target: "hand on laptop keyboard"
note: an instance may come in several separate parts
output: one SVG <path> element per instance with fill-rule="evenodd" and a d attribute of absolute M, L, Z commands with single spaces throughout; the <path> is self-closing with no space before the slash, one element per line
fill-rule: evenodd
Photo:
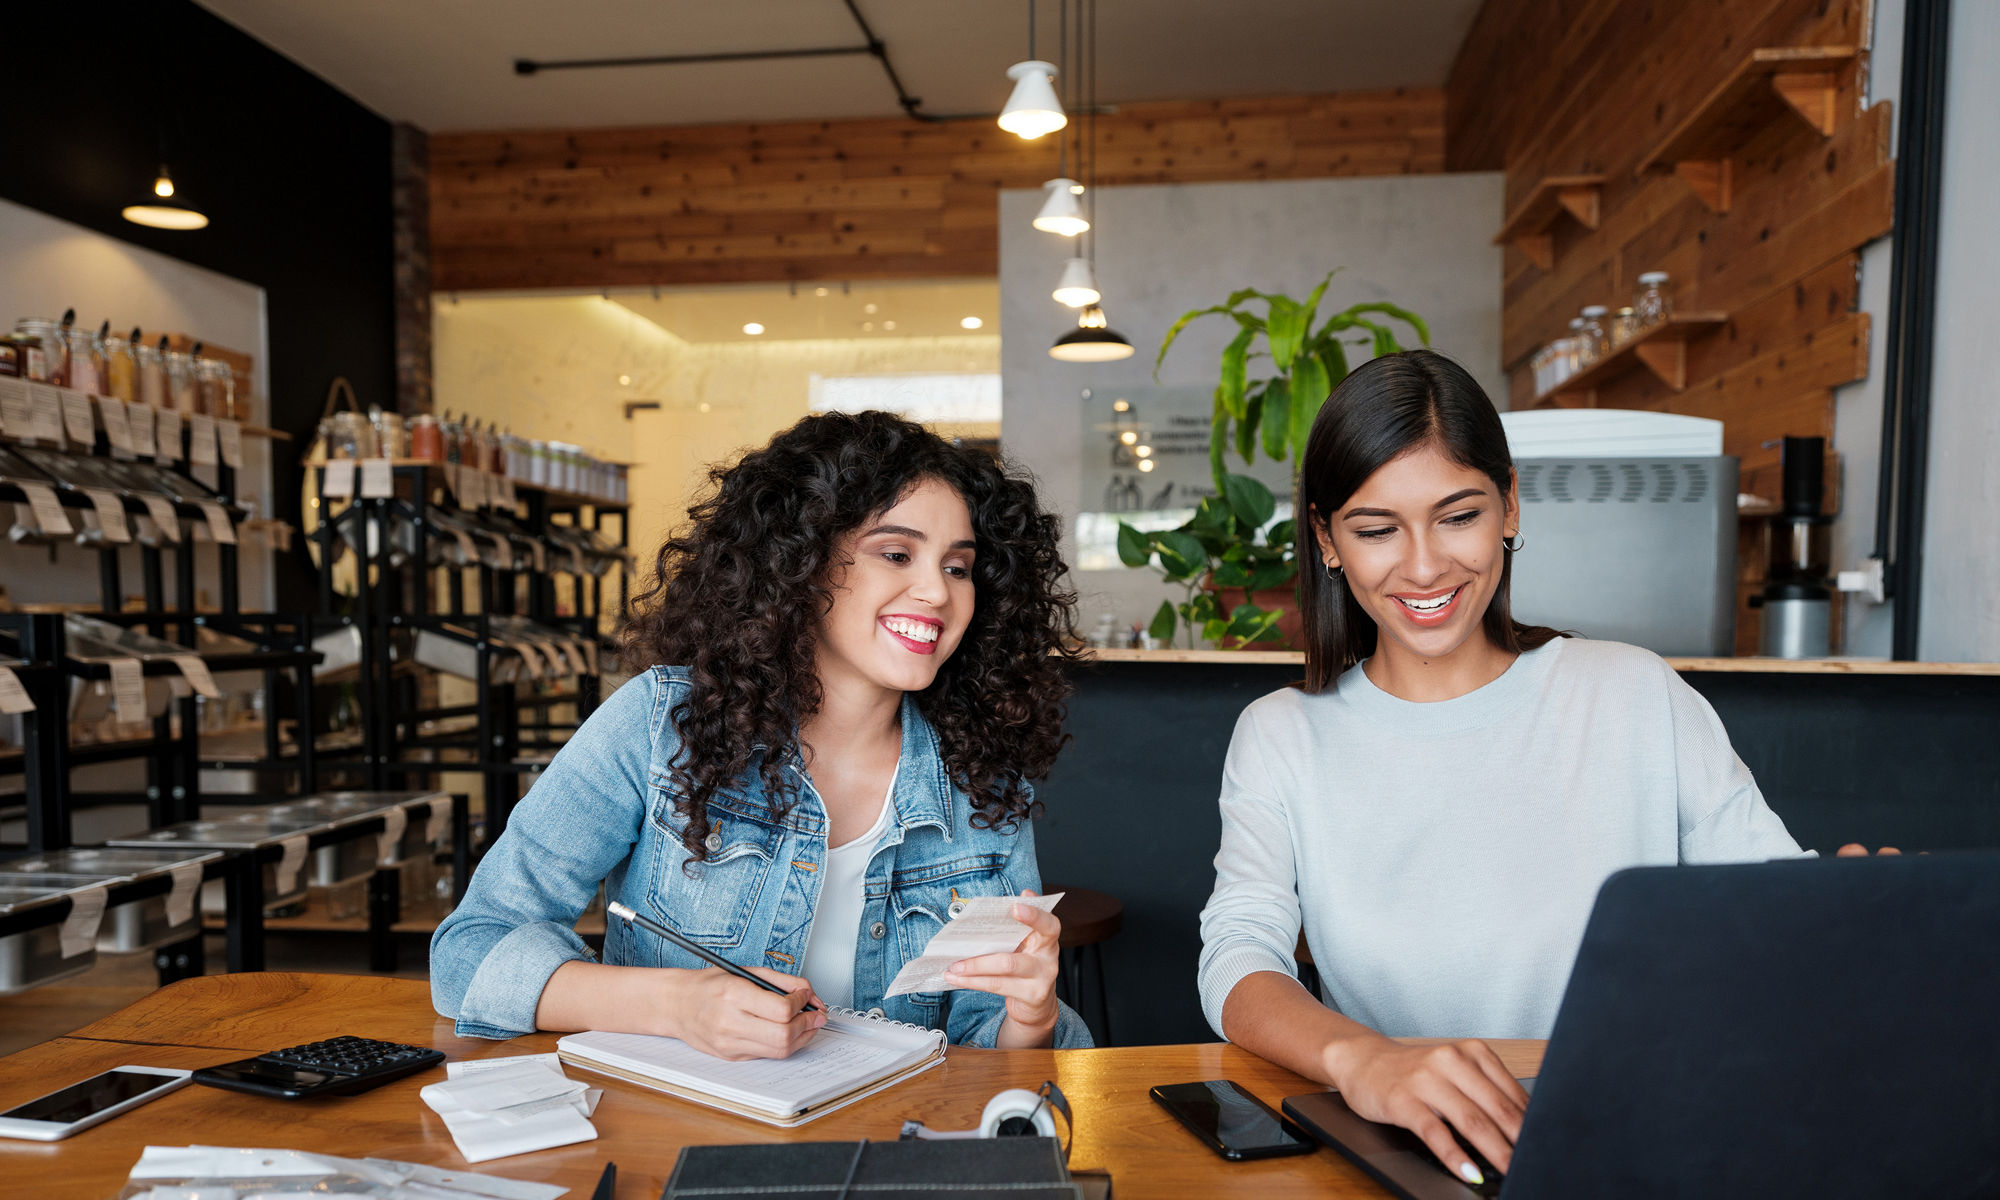
<path fill-rule="evenodd" d="M 1376 1036 L 1351 1045 L 1348 1063 L 1335 1082 L 1347 1104 L 1364 1118 L 1407 1128 L 1455 1175 L 1476 1186 L 1508 1169 L 1514 1140 L 1518 1136 L 1528 1096 L 1490 1047 L 1476 1038 L 1419 1047 Z"/>

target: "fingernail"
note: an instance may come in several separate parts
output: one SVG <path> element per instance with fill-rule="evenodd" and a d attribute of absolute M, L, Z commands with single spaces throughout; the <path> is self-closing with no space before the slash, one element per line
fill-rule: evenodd
<path fill-rule="evenodd" d="M 1470 1184 L 1474 1186 L 1483 1186 L 1483 1175 L 1473 1163 L 1468 1161 L 1462 1163 L 1459 1169 L 1459 1174 Z"/>

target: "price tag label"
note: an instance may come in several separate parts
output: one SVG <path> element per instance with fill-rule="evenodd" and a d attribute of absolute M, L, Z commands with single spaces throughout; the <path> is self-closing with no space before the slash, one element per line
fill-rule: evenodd
<path fill-rule="evenodd" d="M 572 564 L 572 572 L 580 576 L 586 572 L 584 557 L 580 550 L 573 546 L 566 548 Z"/>
<path fill-rule="evenodd" d="M 449 833 L 453 812 L 452 800 L 448 795 L 430 799 L 427 827 L 427 840 L 434 845 L 440 844 Z"/>
<path fill-rule="evenodd" d="M 170 926 L 178 926 L 193 920 L 195 901 L 202 882 L 204 864 L 199 862 L 176 865 L 170 868 L 171 888 L 165 904 L 165 915 Z"/>
<path fill-rule="evenodd" d="M 178 412 L 159 408 L 156 412 L 156 462 L 171 463 L 180 461 L 182 453 L 182 419 Z"/>
<path fill-rule="evenodd" d="M 322 497 L 328 499 L 350 498 L 354 495 L 356 480 L 356 462 L 351 459 L 334 459 L 327 462 L 323 470 Z"/>
<path fill-rule="evenodd" d="M 63 959 L 73 958 L 94 949 L 108 894 L 108 885 L 99 885 L 67 894 L 73 907 L 60 928 L 60 952 Z"/>
<path fill-rule="evenodd" d="M 499 477 L 497 481 L 500 503 L 510 509 L 516 508 L 518 503 L 515 488 L 515 481 L 510 477 Z"/>
<path fill-rule="evenodd" d="M 218 502 L 211 500 L 203 500 L 198 502 L 206 520 L 211 539 L 218 544 L 236 545 L 237 539 L 236 532 L 226 509 Z"/>
<path fill-rule="evenodd" d="M 232 420 L 218 420 L 215 424 L 218 440 L 220 457 L 223 464 L 233 469 L 239 469 L 243 466 L 242 449 L 242 428 L 239 422 Z"/>
<path fill-rule="evenodd" d="M 547 559 L 546 548 L 540 541 L 530 542 L 534 571 L 539 572 L 547 572 Z"/>
<path fill-rule="evenodd" d="M 377 864 L 389 864 L 395 861 L 396 851 L 407 827 L 408 814 L 399 804 L 384 811 L 384 829 L 378 836 Z"/>
<path fill-rule="evenodd" d="M 114 456 L 123 459 L 130 459 L 134 453 L 126 407 L 123 401 L 113 397 L 98 397 L 97 402 L 103 428 Z"/>
<path fill-rule="evenodd" d="M 359 461 L 359 491 L 362 498 L 377 499 L 392 498 L 394 493 L 393 474 L 391 460 L 386 458 L 368 458 Z"/>
<path fill-rule="evenodd" d="M 531 642 L 524 641 L 511 645 L 523 659 L 531 677 L 539 679 L 548 674 L 550 668 L 538 648 Z"/>
<path fill-rule="evenodd" d="M 106 540 L 113 543 L 129 543 L 132 539 L 121 500 L 115 493 L 99 488 L 84 488 L 84 494 L 90 500 Z"/>
<path fill-rule="evenodd" d="M 601 674 L 599 668 L 598 645 L 595 639 L 584 642 L 590 674 L 595 675 Z"/>
<path fill-rule="evenodd" d="M 121 723 L 144 721 L 148 717 L 142 666 L 136 658 L 119 658 L 110 661 L 109 666 L 112 679 L 114 709 Z"/>
<path fill-rule="evenodd" d="M 194 691 L 205 697 L 212 699 L 220 699 L 222 695 L 205 662 L 195 655 L 175 655 L 172 660 Z"/>
<path fill-rule="evenodd" d="M 196 414 L 189 417 L 189 461 L 192 465 L 211 466 L 218 464 L 218 448 L 214 420 L 206 415 Z"/>
<path fill-rule="evenodd" d="M 506 540 L 499 535 L 483 532 L 477 535 L 491 545 L 494 551 L 492 566 L 506 571 L 512 569 L 513 561 L 511 550 Z"/>
<path fill-rule="evenodd" d="M 74 533 L 74 528 L 69 521 L 54 491 L 46 485 L 37 482 L 18 480 L 14 483 L 27 497 L 33 514 L 42 532 L 52 536 L 62 536 Z"/>
<path fill-rule="evenodd" d="M 463 489 L 462 503 L 468 507 L 482 509 L 487 508 L 490 502 L 488 491 L 488 477 L 486 472 L 473 468 L 461 467 L 461 482 Z"/>
<path fill-rule="evenodd" d="M 131 437 L 131 449 L 135 455 L 151 458 L 157 456 L 157 445 L 155 439 L 155 429 L 157 410 L 147 405 L 136 403 L 127 407 L 125 411 Z"/>
<path fill-rule="evenodd" d="M 139 498 L 148 511 L 148 515 L 168 541 L 178 544 L 182 538 L 179 518 L 172 504 L 167 498 L 151 493 L 140 493 Z"/>
<path fill-rule="evenodd" d="M 60 392 L 54 387 L 44 383 L 32 382 L 28 384 L 33 412 L 29 436 L 38 441 L 45 441 L 60 448 L 64 441 L 64 416 Z"/>
<path fill-rule="evenodd" d="M 0 430 L 4 430 L 9 436 L 22 439 L 32 438 L 34 420 L 32 399 L 27 381 L 19 378 L 0 377 Z"/>
<path fill-rule="evenodd" d="M 277 896 L 281 897 L 295 891 L 299 872 L 303 864 L 308 850 L 309 835 L 301 834 L 283 839 L 281 843 L 281 857 L 276 870 L 275 885 Z M 275 897 L 265 897 L 267 902 Z"/>
<path fill-rule="evenodd" d="M 62 410 L 64 429 L 71 442 L 86 450 L 95 445 L 95 415 L 90 396 L 82 392 L 71 389 L 58 389 Z"/>
<path fill-rule="evenodd" d="M 462 565 L 471 565 L 477 562 L 477 550 L 470 536 L 463 530 L 456 528 L 451 528 L 446 531 L 451 535 L 457 544 L 461 557 Z"/>
<path fill-rule="evenodd" d="M 9 714 L 17 714 L 33 711 L 35 706 L 21 681 L 8 667 L 0 664 L 0 713 Z"/>

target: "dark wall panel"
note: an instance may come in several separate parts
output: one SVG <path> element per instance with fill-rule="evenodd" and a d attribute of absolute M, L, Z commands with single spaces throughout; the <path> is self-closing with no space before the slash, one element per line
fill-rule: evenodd
<path fill-rule="evenodd" d="M 272 423 L 299 438 L 273 452 L 278 516 L 298 520 L 297 463 L 334 375 L 350 377 L 363 401 L 394 407 L 393 299 L 389 124 L 317 77 L 187 0 L 113 0 L 92 7 L 72 34 L 91 54 L 87 70 L 71 52 L 12 53 L 7 64 L 8 94 L 16 99 L 0 164 L 0 197 L 132 243 L 259 285 L 267 292 Z M 122 220 L 120 209 L 145 199 L 164 146 L 183 196 L 212 218 L 208 229 L 190 232 L 153 231 Z M 279 607 L 310 608 L 309 566 L 279 558 Z M 66 34 L 43 39 L 45 50 L 65 42 Z"/>
<path fill-rule="evenodd" d="M 1214 1040 L 1197 998 L 1198 916 L 1214 883 L 1213 860 L 1220 832 L 1217 796 L 1224 754 L 1237 716 L 1249 702 L 1300 677 L 1299 667 L 1269 665 L 1105 663 L 1073 668 L 1079 691 L 1070 704 L 1068 728 L 1076 738 L 1038 794 L 1048 808 L 1036 831 L 1044 883 L 1088 887 L 1118 896 L 1124 907 L 1124 930 L 1103 946 L 1113 1041 L 1123 1045 Z M 1919 850 L 2000 846 L 2000 678 L 1744 674 L 1686 675 L 1715 708 L 1771 804 L 1801 844 L 1828 852 L 1847 840 Z"/>

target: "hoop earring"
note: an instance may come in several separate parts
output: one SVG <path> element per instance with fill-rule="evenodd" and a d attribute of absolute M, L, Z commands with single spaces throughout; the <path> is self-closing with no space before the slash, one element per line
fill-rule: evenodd
<path fill-rule="evenodd" d="M 1525 546 L 1525 537 L 1518 532 L 1512 539 L 1503 539 L 1503 545 L 1511 552 L 1519 553 Z"/>
<path fill-rule="evenodd" d="M 1326 578 L 1332 582 L 1339 582 L 1342 577 L 1342 568 L 1335 565 L 1322 563 Z"/>

